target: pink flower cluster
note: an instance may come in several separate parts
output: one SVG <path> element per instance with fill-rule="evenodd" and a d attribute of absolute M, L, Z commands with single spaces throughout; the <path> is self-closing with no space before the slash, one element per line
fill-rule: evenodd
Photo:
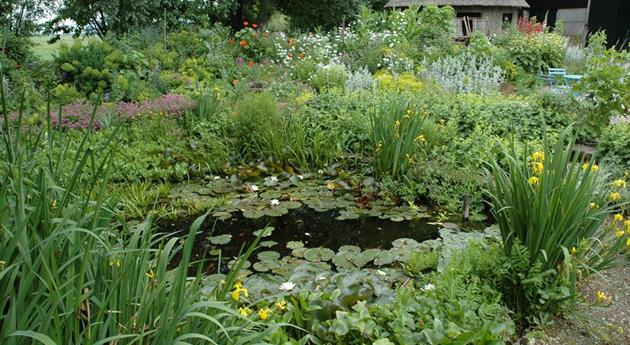
<path fill-rule="evenodd" d="M 122 117 L 135 118 L 141 115 L 154 115 L 158 114 L 163 115 L 167 114 L 179 116 L 184 114 L 187 111 L 193 110 L 196 106 L 196 103 L 190 99 L 182 95 L 176 94 L 166 94 L 161 97 L 140 103 L 130 102 L 122 102 L 115 105 L 115 111 L 118 116 Z"/>
<path fill-rule="evenodd" d="M 158 115 L 163 116 L 167 115 L 176 116 L 180 116 L 187 112 L 195 109 L 196 103 L 188 97 L 177 94 L 166 94 L 158 98 L 138 103 L 134 102 L 123 102 L 111 104 L 104 104 L 98 107 L 93 127 L 96 131 L 102 127 L 101 119 L 106 116 L 111 116 L 121 121 L 125 121 L 144 116 Z M 61 117 L 61 127 L 67 129 L 88 128 L 92 114 L 94 110 L 94 105 L 84 100 L 65 105 L 62 110 Z M 51 123 L 54 128 L 60 126 L 60 119 L 58 111 L 51 111 Z M 17 122 L 17 113 L 11 113 L 9 116 L 9 122 Z M 41 122 L 45 122 L 44 118 Z"/>

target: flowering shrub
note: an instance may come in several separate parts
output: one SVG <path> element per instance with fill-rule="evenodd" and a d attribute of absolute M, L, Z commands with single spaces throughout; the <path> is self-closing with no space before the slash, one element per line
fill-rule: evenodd
<path fill-rule="evenodd" d="M 427 68 L 427 76 L 433 79 L 444 88 L 458 92 L 468 93 L 487 94 L 497 91 L 504 80 L 501 68 L 495 65 L 487 58 L 478 58 L 469 52 L 456 56 L 448 56 L 430 64 Z"/>

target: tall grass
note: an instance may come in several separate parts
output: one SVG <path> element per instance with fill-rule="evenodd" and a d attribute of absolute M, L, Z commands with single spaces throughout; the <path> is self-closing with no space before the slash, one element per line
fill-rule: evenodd
<path fill-rule="evenodd" d="M 66 158 L 67 139 L 62 130 L 51 127 L 50 101 L 46 127 L 24 131 L 21 111 L 16 123 L 9 123 L 3 87 L 0 82 L 0 97 L 4 122 L 0 130 L 4 146 L 0 150 L 0 312 L 0 344 L 7 345 L 40 343 L 49 344 L 247 344 L 259 342 L 274 329 L 243 317 L 224 299 L 243 263 L 241 258 L 225 279 L 225 284 L 216 288 L 212 295 L 202 293 L 202 277 L 200 269 L 195 277 L 188 277 L 188 268 L 195 237 L 204 217 L 197 218 L 188 233 L 181 238 L 153 233 L 150 220 L 118 232 L 111 227 L 115 204 L 104 197 L 115 132 L 105 146 L 97 149 L 106 153 L 96 157 L 90 143 L 90 132 L 86 131 L 75 154 Z M 87 169 L 93 169 L 89 183 L 78 185 Z M 180 259 L 178 266 L 171 270 L 169 265 L 177 255 Z M 64 169 L 66 159 L 73 161 L 71 170 Z M 45 150 L 46 162 L 34 158 L 41 156 L 41 150 Z M 251 254 L 252 246 L 244 255 Z"/>
<path fill-rule="evenodd" d="M 537 152 L 528 157 L 528 153 L 517 154 L 513 146 L 511 152 L 506 152 L 507 160 L 507 168 L 503 168 L 495 159 L 490 160 L 491 179 L 488 190 L 493 215 L 498 223 L 506 252 L 510 254 L 515 243 L 519 242 L 529 250 L 531 264 L 542 261 L 544 270 L 555 269 L 560 264 L 569 260 L 572 248 L 583 249 L 579 256 L 583 258 L 584 267 L 591 271 L 601 270 L 618 264 L 618 254 L 625 244 L 626 236 L 618 237 L 604 225 L 611 214 L 619 209 L 620 205 L 611 198 L 612 189 L 604 181 L 604 177 L 595 162 L 595 156 L 586 162 L 584 155 L 573 152 L 574 139 L 571 134 L 572 129 L 568 128 L 561 133 L 557 142 L 553 147 L 546 141 L 542 152 Z"/>
<path fill-rule="evenodd" d="M 371 137 L 374 148 L 373 167 L 377 176 L 383 176 L 387 175 L 397 178 L 401 178 L 414 163 L 416 153 L 426 139 L 420 134 L 425 117 L 417 104 L 407 97 L 400 95 L 392 95 L 387 99 L 382 101 L 370 112 L 371 126 Z"/>

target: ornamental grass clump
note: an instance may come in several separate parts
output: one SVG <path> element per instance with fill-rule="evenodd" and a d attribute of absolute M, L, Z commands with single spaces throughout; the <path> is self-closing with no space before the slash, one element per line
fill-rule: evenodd
<path fill-rule="evenodd" d="M 495 220 L 499 225 L 505 256 L 497 269 L 499 278 L 496 283 L 501 289 L 505 303 L 512 309 L 521 331 L 532 324 L 544 323 L 573 301 L 577 294 L 576 281 L 580 277 L 621 264 L 625 258 L 621 254 L 630 244 L 630 232 L 615 230 L 621 224 L 621 214 L 612 222 L 608 222 L 612 215 L 620 212 L 621 190 L 626 183 L 607 183 L 593 156 L 586 162 L 584 154 L 573 152 L 574 139 L 569 128 L 560 133 L 557 143 L 552 147 L 546 140 L 542 151 L 517 153 L 513 145 L 511 151 L 505 153 L 507 163 L 504 167 L 494 158 L 489 161 L 490 179 L 487 191 Z"/>
<path fill-rule="evenodd" d="M 392 96 L 382 102 L 370 111 L 371 129 L 371 138 L 374 149 L 373 166 L 376 175 L 380 177 L 385 176 L 390 176 L 394 178 L 401 178 L 416 161 L 416 155 L 427 141 L 421 131 L 426 116 L 424 111 L 408 97 L 401 95 Z"/>
<path fill-rule="evenodd" d="M 595 164 L 595 157 L 586 162 L 584 154 L 573 152 L 574 139 L 568 129 L 561 133 L 556 144 L 552 148 L 546 140 L 544 150 L 527 156 L 527 153 L 517 154 L 514 148 L 507 154 L 507 168 L 502 167 L 496 160 L 492 159 L 489 164 L 492 176 L 487 192 L 489 196 L 493 214 L 499 226 L 506 253 L 510 254 L 515 243 L 520 243 L 528 249 L 531 263 L 542 260 L 544 269 L 555 269 L 570 259 L 571 248 L 584 248 L 585 252 L 580 256 L 586 260 L 582 262 L 587 271 L 600 270 L 612 267 L 618 262 L 618 253 L 624 249 L 625 237 L 618 237 L 605 226 L 606 220 L 613 214 L 618 212 L 621 206 L 615 186 L 606 183 L 599 166 Z"/>

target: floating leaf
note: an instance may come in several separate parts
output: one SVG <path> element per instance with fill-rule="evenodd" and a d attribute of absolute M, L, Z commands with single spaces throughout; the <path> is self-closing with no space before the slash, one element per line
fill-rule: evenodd
<path fill-rule="evenodd" d="M 288 243 L 287 241 L 286 247 L 293 250 L 294 249 L 303 248 L 304 246 L 303 242 L 299 241 L 289 241 Z"/>
<path fill-rule="evenodd" d="M 278 244 L 278 242 L 270 240 L 268 241 L 264 241 L 260 242 L 260 246 L 262 247 L 266 247 L 267 248 L 272 247 Z"/>
<path fill-rule="evenodd" d="M 345 246 L 341 246 L 338 251 L 341 253 L 360 253 L 361 251 L 361 250 L 358 246 L 348 245 L 343 245 Z"/>
<path fill-rule="evenodd" d="M 219 211 L 221 212 L 215 212 L 211 215 L 214 217 L 220 220 L 226 220 L 231 218 L 232 216 L 233 215 L 229 212 Z"/>
<path fill-rule="evenodd" d="M 257 271 L 262 272 L 266 272 L 272 269 L 279 267 L 280 266 L 276 263 L 272 261 L 263 261 L 259 262 L 256 262 L 253 266 L 253 268 Z"/>
<path fill-rule="evenodd" d="M 303 258 L 305 253 L 308 249 L 304 247 L 300 247 L 292 250 L 292 255 L 295 257 L 299 258 Z"/>
<path fill-rule="evenodd" d="M 390 251 L 382 251 L 374 260 L 374 264 L 378 266 L 386 265 L 390 264 L 394 261 L 396 257 L 395 253 L 394 253 Z"/>
<path fill-rule="evenodd" d="M 332 261 L 338 269 L 351 269 L 356 268 L 354 264 L 350 262 L 349 257 L 354 254 L 348 252 L 341 252 L 337 254 L 332 258 Z"/>
<path fill-rule="evenodd" d="M 399 238 L 401 239 L 397 239 L 392 242 L 392 246 L 395 248 L 409 248 L 409 249 L 413 248 L 417 248 L 420 244 L 418 242 L 412 239 L 406 238 Z"/>
<path fill-rule="evenodd" d="M 327 261 L 332 259 L 332 257 L 336 254 L 331 249 L 320 247 L 316 248 L 312 248 L 307 250 L 304 254 L 304 258 L 309 261 L 315 262 L 322 261 Z"/>
<path fill-rule="evenodd" d="M 288 214 L 288 209 L 283 206 L 275 206 L 273 207 L 269 207 L 264 209 L 264 214 L 271 217 L 277 217 Z"/>
<path fill-rule="evenodd" d="M 264 251 L 257 254 L 257 258 L 261 261 L 274 261 L 280 258 L 280 254 L 278 252 L 272 251 Z"/>
<path fill-rule="evenodd" d="M 232 235 L 228 234 L 225 234 L 221 235 L 213 236 L 209 238 L 210 242 L 211 243 L 217 245 L 223 245 L 228 243 L 231 241 Z"/>
<path fill-rule="evenodd" d="M 335 218 L 337 220 L 348 220 L 357 219 L 361 216 L 357 213 L 352 211 L 345 210 L 341 210 L 343 211 L 340 211 L 340 215 Z"/>
<path fill-rule="evenodd" d="M 256 236 L 267 237 L 271 235 L 274 230 L 274 227 L 266 227 L 266 228 L 258 230 L 253 233 L 255 237 Z"/>
<path fill-rule="evenodd" d="M 245 218 L 256 219 L 264 216 L 265 214 L 262 210 L 254 209 L 243 210 L 243 215 Z"/>

